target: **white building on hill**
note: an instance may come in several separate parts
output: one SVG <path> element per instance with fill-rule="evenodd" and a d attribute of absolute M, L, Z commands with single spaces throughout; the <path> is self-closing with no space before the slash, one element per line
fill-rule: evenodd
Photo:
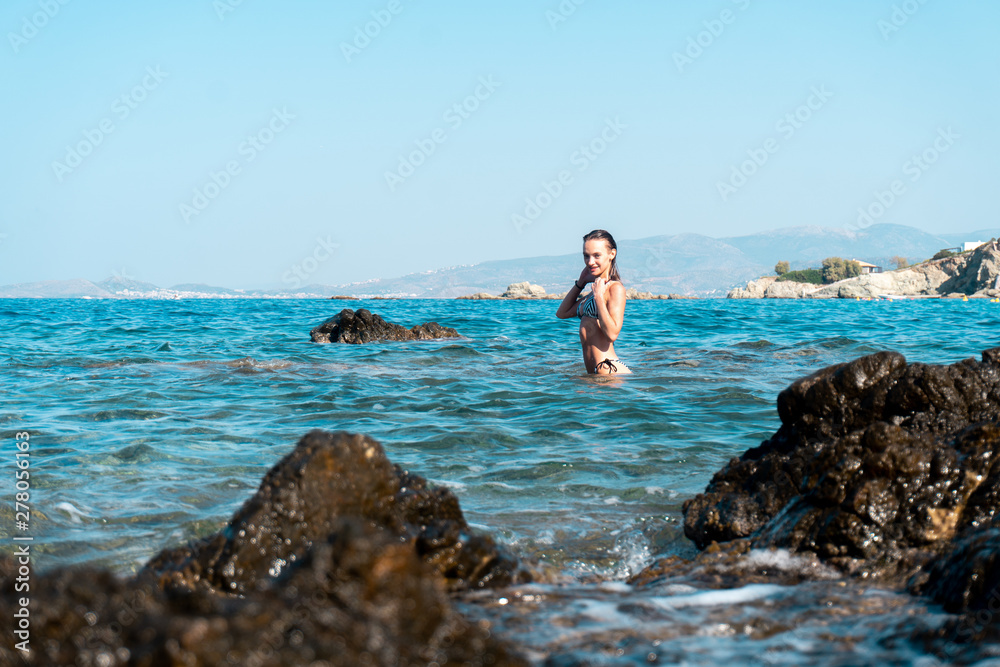
<path fill-rule="evenodd" d="M 858 263 L 861 267 L 861 275 L 876 273 L 883 273 L 883 268 L 879 266 L 859 260 L 855 259 L 851 261 L 853 261 Z"/>

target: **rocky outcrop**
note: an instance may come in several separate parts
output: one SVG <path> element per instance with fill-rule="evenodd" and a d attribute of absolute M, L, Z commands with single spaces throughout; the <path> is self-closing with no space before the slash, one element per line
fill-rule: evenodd
<path fill-rule="evenodd" d="M 937 289 L 940 294 L 956 293 L 971 296 L 1000 296 L 1000 246 L 995 241 L 983 245 L 969 253 L 966 253 L 955 259 L 964 259 L 953 276 L 944 281 Z"/>
<path fill-rule="evenodd" d="M 640 291 L 635 288 L 626 288 L 626 299 L 633 300 L 674 300 L 697 299 L 697 297 L 689 296 L 685 296 L 677 294 L 656 294 L 646 291 Z"/>
<path fill-rule="evenodd" d="M 145 576 L 128 582 L 101 570 L 82 568 L 59 571 L 33 579 L 31 597 L 31 654 L 23 654 L 4 642 L 0 647 L 0 665 L 37 665 L 41 667 L 88 665 L 250 665 L 269 667 L 292 665 L 405 665 L 450 664 L 527 666 L 505 643 L 491 637 L 488 626 L 468 621 L 455 611 L 445 593 L 413 550 L 389 535 L 360 521 L 338 521 L 335 532 L 280 576 L 240 596 L 221 596 L 205 590 L 161 591 Z M 15 569 L 13 558 L 0 558 L 0 613 L 12 619 Z"/>
<path fill-rule="evenodd" d="M 714 477 L 705 492 L 684 503 L 685 532 L 698 546 L 749 537 L 755 547 L 775 547 L 811 552 L 845 572 L 895 581 L 913 574 L 931 560 L 949 552 L 957 542 L 991 526 L 1000 527 L 1000 348 L 984 352 L 982 362 L 969 360 L 949 366 L 908 364 L 900 354 L 883 352 L 822 370 L 793 384 L 778 396 L 778 411 L 782 425 L 772 438 L 734 460 Z"/>
<path fill-rule="evenodd" d="M 541 286 L 532 284 L 526 281 L 515 283 L 508 286 L 506 290 L 499 296 L 502 298 L 519 299 L 532 298 L 546 298 L 546 291 Z"/>
<path fill-rule="evenodd" d="M 735 288 L 728 293 L 727 298 L 738 299 L 753 299 L 770 298 L 779 299 L 802 298 L 809 296 L 816 292 L 820 286 L 808 283 L 801 283 L 790 281 L 779 281 L 776 276 L 766 276 L 747 283 L 747 288 Z"/>
<path fill-rule="evenodd" d="M 962 263 L 961 258 L 957 257 L 925 263 L 909 268 L 889 272 L 864 275 L 830 284 L 821 288 L 812 294 L 812 298 L 876 298 L 884 295 L 903 296 L 935 296 L 940 294 L 940 288 L 952 277 L 958 274 Z"/>
<path fill-rule="evenodd" d="M 259 581 L 278 577 L 284 568 L 304 558 L 315 544 L 333 534 L 340 518 L 353 518 L 378 527 L 398 541 L 407 545 L 433 568 L 449 591 L 508 584 L 526 576 L 517 570 L 517 562 L 500 550 L 491 538 L 472 533 L 463 516 L 456 497 L 445 488 L 428 488 L 425 480 L 393 466 L 378 443 L 365 436 L 315 431 L 304 437 L 294 451 L 268 472 L 256 494 L 242 506 L 222 532 L 187 546 L 162 552 L 147 564 L 146 571 L 156 575 L 161 587 L 190 589 L 208 587 L 221 592 L 243 594 L 255 588 Z"/>
<path fill-rule="evenodd" d="M 219 534 L 181 548 L 167 550 L 151 560 L 138 576 L 128 581 L 94 568 L 73 568 L 33 577 L 30 602 L 31 654 L 17 652 L 11 637 L 0 645 L 0 664 L 55 665 L 366 665 L 527 665 L 511 648 L 491 636 L 489 624 L 466 621 L 452 606 L 447 592 L 524 581 L 514 561 L 502 553 L 490 538 L 471 534 L 455 498 L 448 490 L 428 488 L 425 481 L 390 464 L 378 443 L 357 434 L 313 432 L 265 476 L 260 488 Z M 0 615 L 14 619 L 17 566 L 14 558 L 0 556 Z"/>
<path fill-rule="evenodd" d="M 907 637 L 949 663 L 970 664 L 989 656 L 982 642 L 1000 642 L 1000 470 L 1000 348 L 985 351 L 980 362 L 971 359 L 947 366 L 909 363 L 898 353 L 884 352 L 827 368 L 796 382 L 778 396 L 778 410 L 782 425 L 773 437 L 735 459 L 715 475 L 704 492 L 684 503 L 684 531 L 705 552 L 693 561 L 670 559 L 658 562 L 636 578 L 638 584 L 690 573 L 705 581 L 733 585 L 732 566 L 749 548 L 779 548 L 813 558 L 844 573 L 890 585 L 906 586 L 913 593 L 927 596 L 957 616 L 943 623 L 919 627 Z"/>
<path fill-rule="evenodd" d="M 877 274 L 868 274 L 822 286 L 785 287 L 799 283 L 776 282 L 776 277 L 765 277 L 749 283 L 746 288 L 736 288 L 729 293 L 729 298 L 876 298 L 884 296 L 930 297 L 943 296 L 1000 297 L 1000 247 L 991 242 L 971 251 L 949 258 L 925 262 L 908 268 Z"/>
<path fill-rule="evenodd" d="M 957 615 L 934 629 L 918 629 L 911 639 L 924 643 L 927 649 L 952 664 L 973 664 L 992 656 L 988 645 L 1000 642 L 1000 618 L 997 613 L 1000 609 L 1000 529 L 993 528 L 973 532 L 956 544 L 951 553 L 935 562 L 928 572 L 914 577 L 910 587 L 912 592 L 927 595 L 940 604 L 946 611 Z"/>
<path fill-rule="evenodd" d="M 455 329 L 441 326 L 434 322 L 430 322 L 407 329 L 400 325 L 386 322 L 383 318 L 364 309 L 357 310 L 345 309 L 338 314 L 311 330 L 310 334 L 312 342 L 361 344 L 380 340 L 397 341 L 425 340 L 461 337 Z"/>
<path fill-rule="evenodd" d="M 456 297 L 456 299 L 473 300 L 496 300 L 501 298 L 497 296 L 486 292 L 478 292 L 470 295 L 460 296 Z"/>

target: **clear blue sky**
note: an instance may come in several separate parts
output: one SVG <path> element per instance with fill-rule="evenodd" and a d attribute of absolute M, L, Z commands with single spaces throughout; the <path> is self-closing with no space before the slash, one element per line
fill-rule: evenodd
<path fill-rule="evenodd" d="M 0 284 L 80 277 L 98 281 L 117 272 L 164 286 L 198 281 L 232 287 L 283 287 L 289 268 L 313 256 L 308 282 L 336 284 L 495 259 L 578 252 L 583 233 L 600 226 L 622 239 L 687 232 L 723 237 L 794 225 L 849 227 L 898 181 L 896 193 L 876 220 L 941 232 L 995 227 L 1000 133 L 997 125 L 1000 4 L 989 0 L 845 0 L 834 3 L 753 0 L 600 2 L 592 0 L 438 3 L 396 0 L 353 2 L 234 0 L 112 3 L 67 0 L 7 0 L 0 10 L 1 145 Z M 926 152 L 932 163 L 910 161 Z"/>

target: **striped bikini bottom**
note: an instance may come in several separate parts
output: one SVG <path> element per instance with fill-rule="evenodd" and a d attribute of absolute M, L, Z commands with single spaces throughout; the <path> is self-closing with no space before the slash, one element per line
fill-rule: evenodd
<path fill-rule="evenodd" d="M 632 370 L 625 364 L 618 359 L 605 358 L 596 365 L 595 370 L 596 374 L 601 368 L 601 367 L 606 365 L 608 369 L 611 373 L 617 373 L 619 364 L 627 370 Z"/>

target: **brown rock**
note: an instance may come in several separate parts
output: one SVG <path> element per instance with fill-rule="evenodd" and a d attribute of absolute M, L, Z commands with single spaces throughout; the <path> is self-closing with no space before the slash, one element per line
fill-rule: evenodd
<path fill-rule="evenodd" d="M 125 580 L 95 568 L 71 568 L 33 577 L 30 602 L 31 654 L 17 651 L 12 633 L 0 645 L 0 664 L 55 665 L 309 665 L 321 660 L 333 665 L 404 665 L 449 664 L 526 666 L 526 662 L 504 643 L 491 637 L 489 623 L 468 621 L 451 606 L 447 592 L 526 581 L 528 576 L 490 538 L 472 533 L 453 494 L 445 489 L 430 489 L 424 480 L 391 464 L 377 442 L 359 435 L 313 431 L 265 476 L 259 489 L 218 535 L 157 555 L 135 579 Z M 0 615 L 14 618 L 18 565 L 13 558 L 0 556 Z"/>
<path fill-rule="evenodd" d="M 334 665 L 424 665 L 428 664 L 527 665 L 508 646 L 490 636 L 489 626 L 468 621 L 453 609 L 441 583 L 409 545 L 400 542 L 386 531 L 350 518 L 337 521 L 330 536 L 276 579 L 266 580 L 240 597 L 221 596 L 207 589 L 159 590 L 147 576 L 126 582 L 105 571 L 83 568 L 65 569 L 34 579 L 31 601 L 31 654 L 26 656 L 5 643 L 0 646 L 0 664 L 142 666 L 165 665 L 244 665 L 262 666 L 307 665 L 322 661 Z M 13 558 L 0 558 L 0 612 L 9 619 L 13 611 Z"/>
<path fill-rule="evenodd" d="M 147 564 L 145 570 L 156 576 L 162 587 L 187 589 L 209 587 L 221 592 L 242 594 L 257 587 L 259 581 L 279 576 L 284 569 L 305 557 L 314 544 L 325 541 L 342 517 L 356 518 L 381 528 L 411 548 L 433 567 L 450 591 L 508 584 L 528 576 L 518 570 L 516 561 L 500 550 L 491 538 L 472 533 L 462 514 L 457 498 L 447 488 L 428 489 L 426 481 L 391 464 L 378 442 L 357 434 L 312 431 L 299 442 L 297 448 L 268 472 L 256 494 L 237 512 L 222 532 L 187 546 L 162 552 Z"/>

